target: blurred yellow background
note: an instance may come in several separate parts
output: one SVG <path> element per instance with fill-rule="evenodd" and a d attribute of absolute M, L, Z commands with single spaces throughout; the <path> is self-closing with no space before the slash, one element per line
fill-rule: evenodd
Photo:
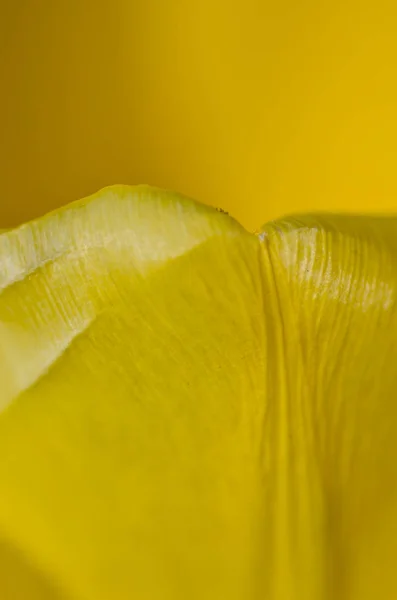
<path fill-rule="evenodd" d="M 114 183 L 148 183 L 172 189 L 226 209 L 251 230 L 270 219 L 292 211 L 319 210 L 397 210 L 397 4 L 393 1 L 245 0 L 239 3 L 232 0 L 155 0 L 0 0 L 0 225 L 6 228 Z"/>

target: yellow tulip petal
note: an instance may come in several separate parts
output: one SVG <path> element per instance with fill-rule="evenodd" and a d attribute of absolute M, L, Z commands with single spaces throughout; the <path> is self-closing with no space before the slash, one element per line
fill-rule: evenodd
<path fill-rule="evenodd" d="M 289 373 L 295 365 L 294 377 L 290 380 L 294 393 L 290 393 L 290 422 L 294 445 L 299 432 L 299 419 L 307 417 L 312 438 L 314 456 L 321 479 L 326 513 L 327 537 L 323 542 L 327 549 L 331 593 L 323 598 L 369 599 L 377 597 L 390 600 L 397 597 L 397 577 L 395 566 L 397 551 L 397 318 L 397 219 L 393 217 L 327 216 L 314 217 L 306 216 L 278 222 L 263 229 L 279 291 L 285 335 L 285 355 Z"/>
<path fill-rule="evenodd" d="M 261 442 L 265 390 L 263 302 L 260 272 L 260 250 L 257 241 L 226 215 L 184 199 L 145 188 L 111 190 L 0 237 L 3 261 L 0 303 L 3 413 L 0 419 L 0 452 L 5 459 L 0 463 L 0 530 L 75 598 L 135 598 L 243 597 L 256 582 L 252 572 L 261 523 L 256 463 Z"/>
<path fill-rule="evenodd" d="M 0 236 L 0 540 L 0 563 L 11 564 L 7 599 L 34 599 L 34 585 L 41 586 L 41 598 L 81 600 L 141 599 L 309 600 L 395 598 L 397 590 L 392 557 L 396 555 L 397 493 L 395 482 L 397 409 L 394 400 L 397 391 L 396 348 L 397 229 L 395 220 L 354 217 L 301 217 L 270 223 L 255 237 L 228 216 L 181 197 L 146 187 L 132 188 L 117 186 Z M 0 586 L 7 571 L 0 565 Z"/>

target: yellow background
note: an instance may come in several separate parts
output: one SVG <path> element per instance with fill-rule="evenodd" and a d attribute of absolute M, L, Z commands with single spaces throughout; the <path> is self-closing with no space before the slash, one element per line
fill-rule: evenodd
<path fill-rule="evenodd" d="M 250 229 L 269 219 L 296 210 L 393 210 L 397 208 L 397 3 L 391 1 L 245 0 L 239 3 L 229 0 L 112 0 L 0 0 L 0 226 L 8 227 L 114 183 L 149 183 L 175 190 L 228 210 Z"/>

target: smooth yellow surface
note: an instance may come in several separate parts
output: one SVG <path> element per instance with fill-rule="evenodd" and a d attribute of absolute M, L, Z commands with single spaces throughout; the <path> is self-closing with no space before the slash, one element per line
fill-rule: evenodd
<path fill-rule="evenodd" d="M 272 222 L 254 236 L 228 216 L 182 197 L 149 187 L 109 189 L 0 236 L 0 596 L 2 600 L 186 600 L 302 600 L 394 600 L 397 596 L 397 474 L 396 352 L 397 348 L 397 223 L 395 218 L 308 216 Z"/>
<path fill-rule="evenodd" d="M 176 190 L 227 210 L 251 230 L 260 223 L 291 212 L 312 210 L 397 211 L 397 118 L 397 5 L 395 0 L 262 0 L 203 0 L 199 1 L 105 0 L 1 0 L 0 5 L 0 222 L 10 227 L 114 183 L 146 183 Z"/>

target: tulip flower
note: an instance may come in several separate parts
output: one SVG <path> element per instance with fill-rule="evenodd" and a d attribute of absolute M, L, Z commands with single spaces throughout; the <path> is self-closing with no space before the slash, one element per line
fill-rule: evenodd
<path fill-rule="evenodd" d="M 271 222 L 253 235 L 228 215 L 174 194 L 153 188 L 116 186 L 0 235 L 0 597 L 4 600 L 183 600 L 325 600 L 392 599 L 397 597 L 397 440 L 397 371 L 395 367 L 397 344 L 397 226 L 394 217 L 300 216 Z"/>

